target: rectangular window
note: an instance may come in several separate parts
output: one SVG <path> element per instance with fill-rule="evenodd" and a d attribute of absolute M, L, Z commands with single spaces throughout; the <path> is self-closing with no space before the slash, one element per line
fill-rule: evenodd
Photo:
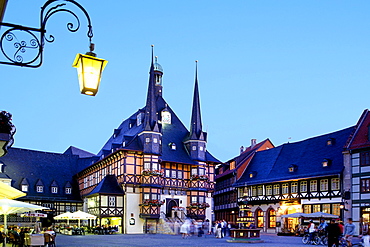
<path fill-rule="evenodd" d="M 183 172 L 182 171 L 178 171 L 177 176 L 178 179 L 182 179 L 183 177 Z"/>
<path fill-rule="evenodd" d="M 199 196 L 199 203 L 204 203 L 205 202 L 205 198 L 201 196 L 200 198 Z"/>
<path fill-rule="evenodd" d="M 198 175 L 198 169 L 196 168 L 192 168 L 191 171 L 191 175 Z"/>
<path fill-rule="evenodd" d="M 267 185 L 266 188 L 266 195 L 272 195 L 272 185 Z"/>
<path fill-rule="evenodd" d="M 109 207 L 115 207 L 116 203 L 116 197 L 114 196 L 110 196 L 108 197 L 109 199 Z"/>
<path fill-rule="evenodd" d="M 21 188 L 22 191 L 24 192 L 28 192 L 28 185 L 22 185 Z"/>
<path fill-rule="evenodd" d="M 87 182 L 87 177 L 84 178 L 84 183 L 83 184 L 84 186 L 82 187 L 87 188 L 88 187 Z"/>
<path fill-rule="evenodd" d="M 307 192 L 307 181 L 301 181 L 300 186 L 300 191 L 303 192 Z"/>
<path fill-rule="evenodd" d="M 65 194 L 71 194 L 72 190 L 71 188 L 65 188 Z"/>
<path fill-rule="evenodd" d="M 317 191 L 317 180 L 311 180 L 310 183 L 310 190 L 311 192 L 316 191 Z"/>
<path fill-rule="evenodd" d="M 252 196 L 257 196 L 257 190 L 256 186 L 252 186 Z"/>
<path fill-rule="evenodd" d="M 361 192 L 370 192 L 370 179 L 366 178 L 368 179 L 361 179 Z"/>
<path fill-rule="evenodd" d="M 364 153 L 360 153 L 360 163 L 363 167 L 364 166 L 370 165 L 370 152 L 362 152 Z"/>
<path fill-rule="evenodd" d="M 338 215 L 340 215 L 340 211 L 341 211 L 339 202 L 338 204 L 332 204 L 332 209 L 331 214 Z"/>
<path fill-rule="evenodd" d="M 200 168 L 199 171 L 199 175 L 205 175 L 205 169 Z"/>
<path fill-rule="evenodd" d="M 197 203 L 197 196 L 192 196 L 191 199 L 191 203 Z"/>
<path fill-rule="evenodd" d="M 288 183 L 284 183 L 283 185 L 282 183 L 282 194 L 288 194 L 289 192 L 288 187 Z"/>
<path fill-rule="evenodd" d="M 291 185 L 291 193 L 297 193 L 298 191 L 298 182 L 292 182 Z"/>
<path fill-rule="evenodd" d="M 154 143 L 158 143 L 158 139 L 156 138 L 154 138 L 153 141 Z"/>
<path fill-rule="evenodd" d="M 38 186 L 37 185 L 36 190 L 38 193 L 42 193 L 43 191 L 43 186 Z"/>
<path fill-rule="evenodd" d="M 152 165 L 152 169 L 150 170 L 155 170 L 153 171 L 158 170 L 159 170 L 158 165 L 158 163 L 153 163 Z"/>
<path fill-rule="evenodd" d="M 280 193 L 280 188 L 279 184 L 275 184 L 273 187 L 273 194 L 275 195 L 279 195 Z"/>
<path fill-rule="evenodd" d="M 171 173 L 171 178 L 176 178 L 177 172 L 176 170 L 172 170 Z"/>
<path fill-rule="evenodd" d="M 65 206 L 65 211 L 67 212 L 71 212 L 71 207 L 69 206 Z"/>
<path fill-rule="evenodd" d="M 311 205 L 303 205 L 303 212 L 307 214 L 310 214 L 312 212 L 311 209 Z"/>
<path fill-rule="evenodd" d="M 151 197 L 152 200 L 157 200 L 158 199 L 158 195 L 156 194 L 151 194 L 152 199 Z"/>
<path fill-rule="evenodd" d="M 320 206 L 322 205 L 318 204 L 314 204 L 316 205 L 313 205 L 313 213 L 318 212 L 322 211 L 321 210 L 321 207 Z"/>
<path fill-rule="evenodd" d="M 145 138 L 145 142 L 148 143 L 150 142 L 150 138 Z"/>
<path fill-rule="evenodd" d="M 257 195 L 259 196 L 263 195 L 263 186 L 261 185 L 257 187 Z"/>
<path fill-rule="evenodd" d="M 145 162 L 144 165 L 144 170 L 150 170 L 150 163 L 149 162 Z"/>
<path fill-rule="evenodd" d="M 145 200 L 149 200 L 150 198 L 150 194 L 146 193 L 143 194 L 143 199 Z"/>
<path fill-rule="evenodd" d="M 52 188 L 51 186 L 51 193 L 58 193 L 58 188 L 53 186 Z"/>
<path fill-rule="evenodd" d="M 331 214 L 330 213 L 330 204 L 323 204 L 322 207 L 322 212 L 327 213 Z"/>
<path fill-rule="evenodd" d="M 170 170 L 165 170 L 165 177 L 170 177 Z"/>
<path fill-rule="evenodd" d="M 321 179 L 320 182 L 320 191 L 328 191 L 328 179 Z"/>
<path fill-rule="evenodd" d="M 331 190 L 338 190 L 340 189 L 340 185 L 339 180 L 340 182 L 339 178 L 334 178 L 332 179 L 331 180 Z"/>

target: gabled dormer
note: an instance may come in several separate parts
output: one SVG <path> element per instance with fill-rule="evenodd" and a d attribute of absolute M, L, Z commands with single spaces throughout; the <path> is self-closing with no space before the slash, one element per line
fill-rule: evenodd
<path fill-rule="evenodd" d="M 35 184 L 36 188 L 35 188 L 37 193 L 44 193 L 44 184 L 41 179 L 38 179 L 36 185 Z"/>
<path fill-rule="evenodd" d="M 57 194 L 59 189 L 58 187 L 59 187 L 56 181 L 54 179 L 53 181 L 50 188 L 50 192 L 53 194 Z"/>
<path fill-rule="evenodd" d="M 28 178 L 23 178 L 20 185 L 22 193 L 23 192 L 28 192 L 29 190 L 29 183 L 27 179 Z"/>
<path fill-rule="evenodd" d="M 190 132 L 186 139 L 185 139 L 184 143 L 190 155 L 191 159 L 195 160 L 204 161 L 206 152 L 206 133 L 202 131 L 202 123 L 201 118 L 200 101 L 198 84 L 197 67 L 197 60 L 196 63 L 195 81 L 193 101 L 191 120 L 190 127 Z"/>

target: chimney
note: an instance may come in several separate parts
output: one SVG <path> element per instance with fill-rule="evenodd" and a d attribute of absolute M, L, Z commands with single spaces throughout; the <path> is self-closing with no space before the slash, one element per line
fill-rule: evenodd
<path fill-rule="evenodd" d="M 256 145 L 257 139 L 251 139 L 251 148 L 252 148 Z"/>
<path fill-rule="evenodd" d="M 241 146 L 240 149 L 240 154 L 244 152 L 244 146 Z"/>

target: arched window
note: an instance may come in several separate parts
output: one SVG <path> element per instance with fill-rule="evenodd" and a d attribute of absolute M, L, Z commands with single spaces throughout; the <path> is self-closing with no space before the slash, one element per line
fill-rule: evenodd
<path fill-rule="evenodd" d="M 259 208 L 260 209 L 257 209 L 255 213 L 256 217 L 257 225 L 258 228 L 262 228 L 264 225 L 264 215 L 263 211 Z"/>
<path fill-rule="evenodd" d="M 276 227 L 276 211 L 272 208 L 270 208 L 268 212 L 268 226 L 269 228 L 273 228 Z"/>

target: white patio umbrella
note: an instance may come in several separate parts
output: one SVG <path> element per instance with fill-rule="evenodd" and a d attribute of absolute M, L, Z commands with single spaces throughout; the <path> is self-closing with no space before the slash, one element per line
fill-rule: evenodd
<path fill-rule="evenodd" d="M 67 223 L 69 226 L 69 219 L 73 219 L 72 218 L 73 213 L 69 212 L 64 212 L 66 213 L 63 213 L 54 217 L 55 220 L 67 219 Z"/>
<path fill-rule="evenodd" d="M 80 227 L 80 220 L 84 220 L 95 219 L 98 217 L 96 216 L 85 212 L 78 210 L 80 211 L 77 211 L 73 213 L 72 214 L 72 219 L 78 219 L 78 227 Z"/>
<path fill-rule="evenodd" d="M 23 192 L 6 184 L 2 182 L 0 182 L 0 198 L 16 199 L 17 198 L 21 197 L 26 196 L 26 193 Z"/>
<path fill-rule="evenodd" d="M 17 213 L 22 213 L 32 211 L 40 210 L 44 209 L 48 209 L 48 208 L 28 203 L 14 200 L 5 198 L 4 199 L 0 199 L 0 214 L 4 215 L 4 229 L 6 232 L 7 228 L 7 215 Z"/>
<path fill-rule="evenodd" d="M 307 214 L 303 217 L 312 218 L 339 218 L 339 216 L 327 213 L 321 212 L 314 212 L 316 213 Z"/>
<path fill-rule="evenodd" d="M 305 213 L 293 213 L 291 214 L 283 215 L 280 217 L 285 218 L 294 218 L 307 217 Z"/>

